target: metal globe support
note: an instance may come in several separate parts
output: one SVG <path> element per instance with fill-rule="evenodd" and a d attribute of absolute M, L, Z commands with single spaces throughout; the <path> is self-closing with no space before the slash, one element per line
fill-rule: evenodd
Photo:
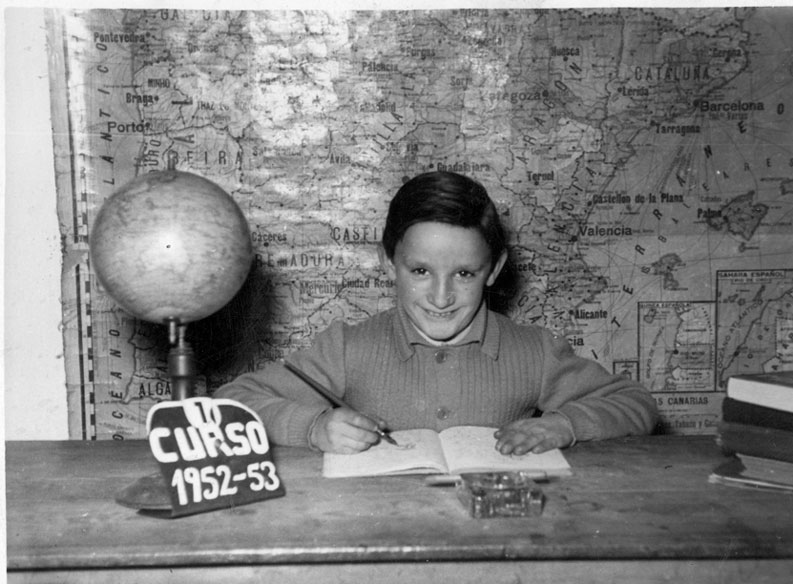
<path fill-rule="evenodd" d="M 168 356 L 168 370 L 171 383 L 172 400 L 182 400 L 195 396 L 196 367 L 194 350 L 186 340 L 186 331 L 187 325 L 180 324 L 177 319 L 167 319 L 166 322 L 169 329 L 169 341 L 171 346 Z"/>

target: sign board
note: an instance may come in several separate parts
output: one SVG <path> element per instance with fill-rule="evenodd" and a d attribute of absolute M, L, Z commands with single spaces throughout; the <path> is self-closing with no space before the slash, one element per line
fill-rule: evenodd
<path fill-rule="evenodd" d="M 147 416 L 147 431 L 151 451 L 158 462 L 170 496 L 172 518 L 222 508 L 229 508 L 257 501 L 283 496 L 285 492 L 272 459 L 269 442 L 262 421 L 254 411 L 233 400 L 195 397 L 182 400 L 162 402 L 152 407 Z"/>

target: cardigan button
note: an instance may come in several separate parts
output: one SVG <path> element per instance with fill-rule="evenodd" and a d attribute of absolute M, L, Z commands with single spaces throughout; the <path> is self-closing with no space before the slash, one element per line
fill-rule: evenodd
<path fill-rule="evenodd" d="M 436 410 L 436 415 L 438 419 L 443 420 L 447 419 L 450 415 L 450 411 L 446 408 L 445 407 L 441 407 Z"/>
<path fill-rule="evenodd" d="M 435 353 L 435 358 L 436 362 L 440 364 L 445 362 L 447 360 L 448 356 L 448 352 L 444 350 L 440 350 Z"/>

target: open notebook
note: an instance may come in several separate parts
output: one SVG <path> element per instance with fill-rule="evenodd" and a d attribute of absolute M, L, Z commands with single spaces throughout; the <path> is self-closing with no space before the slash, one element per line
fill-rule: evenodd
<path fill-rule="evenodd" d="M 496 428 L 473 426 L 456 426 L 438 433 L 432 430 L 422 429 L 399 431 L 390 433 L 399 445 L 394 446 L 384 441 L 365 451 L 350 455 L 326 453 L 323 460 L 323 476 L 333 478 L 404 474 L 457 474 L 471 472 L 523 471 L 536 478 L 563 476 L 571 474 L 570 466 L 560 450 L 556 449 L 540 454 L 531 453 L 519 456 L 503 455 L 496 450 L 494 434 Z"/>

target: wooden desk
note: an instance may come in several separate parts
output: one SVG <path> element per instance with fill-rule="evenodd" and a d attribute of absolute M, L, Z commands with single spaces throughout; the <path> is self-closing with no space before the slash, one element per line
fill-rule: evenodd
<path fill-rule="evenodd" d="M 7 442 L 7 557 L 10 582 L 268 582 L 446 582 L 645 582 L 790 582 L 793 571 L 793 496 L 708 484 L 707 475 L 722 458 L 712 437 L 652 437 L 579 444 L 566 453 L 575 475 L 543 487 L 548 499 L 540 518 L 474 520 L 466 514 L 451 488 L 425 487 L 421 478 L 413 476 L 360 479 L 321 479 L 321 456 L 304 449 L 276 448 L 273 455 L 287 492 L 285 497 L 178 519 L 163 519 L 143 515 L 114 503 L 116 491 L 157 469 L 146 442 Z"/>

